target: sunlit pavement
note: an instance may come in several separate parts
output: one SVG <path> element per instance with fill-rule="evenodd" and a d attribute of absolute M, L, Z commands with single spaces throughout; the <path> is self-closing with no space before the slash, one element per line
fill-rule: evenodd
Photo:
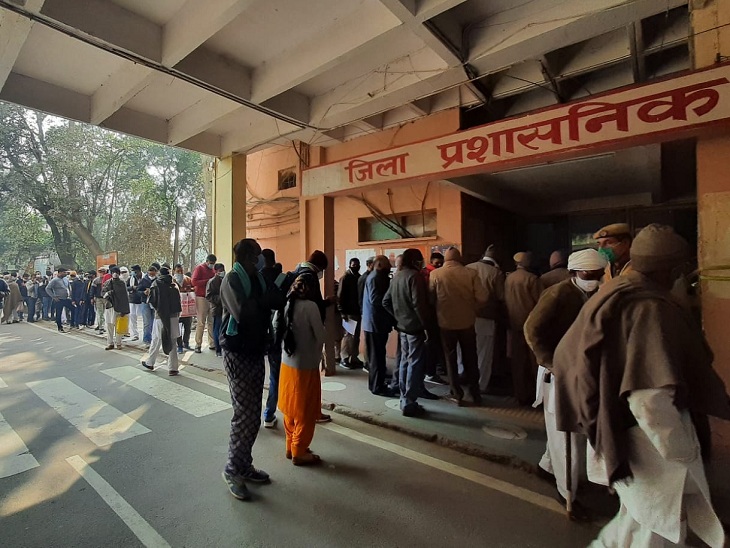
<path fill-rule="evenodd" d="M 284 456 L 283 429 L 261 430 L 254 452 L 255 464 L 272 475 L 272 484 L 251 487 L 255 500 L 243 503 L 230 497 L 219 475 L 226 458 L 230 406 L 226 386 L 220 375 L 187 366 L 178 377 L 169 377 L 164 367 L 150 374 L 139 366 L 140 355 L 123 351 L 104 351 L 93 341 L 74 335 L 63 335 L 18 323 L 0 330 L 0 527 L 3 546 L 361 546 L 585 546 L 595 535 L 598 527 L 568 522 L 548 485 L 529 475 L 338 415 L 332 424 L 318 427 L 312 448 L 326 461 L 320 468 L 295 468 Z"/>

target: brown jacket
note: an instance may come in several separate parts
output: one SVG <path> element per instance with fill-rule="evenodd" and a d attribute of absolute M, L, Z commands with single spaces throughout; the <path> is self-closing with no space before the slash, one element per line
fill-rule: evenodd
<path fill-rule="evenodd" d="M 505 300 L 509 318 L 510 327 L 514 330 L 522 331 L 525 322 L 530 313 L 536 305 L 538 301 L 542 290 L 542 286 L 538 276 L 523 268 L 519 268 L 508 276 L 505 283 Z"/>
<path fill-rule="evenodd" d="M 532 350 L 539 364 L 552 369 L 554 352 L 560 341 L 578 316 L 582 307 L 588 299 L 588 295 L 574 284 L 571 278 L 550 287 L 543 292 L 538 303 L 526 320 L 524 327 L 525 339 Z"/>
<path fill-rule="evenodd" d="M 501 269 L 495 265 L 485 260 L 483 260 L 467 265 L 467 268 L 475 270 L 487 294 L 487 304 L 479 310 L 477 314 L 480 318 L 495 320 L 499 319 L 501 305 L 504 301 L 505 285 L 505 276 Z"/>
<path fill-rule="evenodd" d="M 449 330 L 461 330 L 473 327 L 476 320 L 476 312 L 487 303 L 487 294 L 475 271 L 466 267 L 457 261 L 446 261 L 442 267 L 431 272 L 429 279 L 429 290 L 431 303 L 436 306 L 437 316 L 439 327 Z"/>

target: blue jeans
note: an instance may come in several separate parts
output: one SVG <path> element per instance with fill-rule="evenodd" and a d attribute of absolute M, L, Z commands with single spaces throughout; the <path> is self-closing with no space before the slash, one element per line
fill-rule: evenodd
<path fill-rule="evenodd" d="M 151 344 L 152 340 L 152 331 L 154 320 L 154 312 L 151 306 L 147 303 L 142 303 L 141 307 L 143 319 L 143 342 L 147 344 Z"/>
<path fill-rule="evenodd" d="M 83 318 L 84 314 L 84 305 L 78 304 L 73 305 L 72 312 L 73 313 L 72 318 L 72 323 L 71 321 L 73 327 L 78 327 L 84 324 Z"/>
<path fill-rule="evenodd" d="M 36 315 L 37 298 L 27 297 L 26 299 L 26 303 L 28 311 L 28 322 L 32 323 L 36 321 Z"/>
<path fill-rule="evenodd" d="M 273 343 L 267 351 L 267 356 L 270 371 L 269 378 L 269 386 L 268 395 L 264 412 L 264 420 L 267 421 L 273 420 L 275 416 L 278 402 L 278 386 L 280 371 L 282 356 L 282 350 L 280 345 Z"/>
<path fill-rule="evenodd" d="M 43 296 L 42 298 L 43 320 L 50 320 L 53 307 L 53 301 L 52 297 L 48 296 Z"/>
<path fill-rule="evenodd" d="M 425 337 L 422 335 L 414 335 L 403 333 L 399 334 L 401 351 L 399 379 L 401 397 L 400 402 L 401 409 L 414 406 L 419 396 L 423 393 L 424 387 L 424 378 L 427 358 Z"/>
<path fill-rule="evenodd" d="M 95 307 L 90 298 L 84 303 L 84 314 L 83 312 L 84 324 L 87 326 L 93 326 L 95 322 L 95 318 L 96 314 Z"/>
<path fill-rule="evenodd" d="M 213 337 L 217 355 L 218 353 L 219 355 L 222 351 L 220 344 L 220 339 L 219 334 L 222 322 L 222 316 L 218 315 L 213 316 Z"/>

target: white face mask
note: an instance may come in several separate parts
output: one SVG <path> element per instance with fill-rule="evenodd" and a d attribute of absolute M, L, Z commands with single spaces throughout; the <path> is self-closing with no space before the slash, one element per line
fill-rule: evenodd
<path fill-rule="evenodd" d="M 582 290 L 588 293 L 591 293 L 597 290 L 600 284 L 600 280 L 584 280 L 576 276 L 574 279 L 574 284 Z"/>
<path fill-rule="evenodd" d="M 177 284 L 182 284 L 184 281 L 184 274 L 181 273 L 177 274 L 176 272 L 175 276 L 175 280 L 179 283 Z"/>
<path fill-rule="evenodd" d="M 319 271 L 317 274 L 318 279 L 321 280 L 322 280 L 324 275 L 324 271 Z"/>
<path fill-rule="evenodd" d="M 125 272 L 120 275 L 120 276 L 122 280 L 127 281 L 129 278 L 129 273 L 127 272 Z"/>
<path fill-rule="evenodd" d="M 214 264 L 207 263 L 208 268 L 212 270 L 214 268 Z"/>
<path fill-rule="evenodd" d="M 218 272 L 219 277 L 224 278 L 225 276 L 225 272 L 223 271 L 219 271 L 221 272 Z"/>

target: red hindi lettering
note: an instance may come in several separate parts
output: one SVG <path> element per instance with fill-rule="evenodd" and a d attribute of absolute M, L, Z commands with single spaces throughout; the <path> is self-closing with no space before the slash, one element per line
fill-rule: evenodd
<path fill-rule="evenodd" d="M 463 163 L 463 145 L 469 141 L 467 139 L 436 146 L 440 152 L 441 157 L 443 161 L 442 168 L 446 169 L 455 163 Z M 448 152 L 452 148 L 454 149 L 453 153 Z"/>
<path fill-rule="evenodd" d="M 410 155 L 407 153 L 398 155 L 374 161 L 376 174 L 381 177 L 394 176 L 405 173 L 406 169 L 406 157 Z"/>
<path fill-rule="evenodd" d="M 655 123 L 664 121 L 669 119 L 687 121 L 687 111 L 693 104 L 701 101 L 702 103 L 690 109 L 698 116 L 702 116 L 708 113 L 716 107 L 719 101 L 719 92 L 715 89 L 706 87 L 699 89 L 691 89 L 695 86 L 674 90 L 664 95 L 670 97 L 667 101 L 659 99 L 646 102 L 638 109 L 637 116 L 641 121 L 648 123 Z M 718 83 L 729 83 L 727 79 L 721 79 Z"/>
<path fill-rule="evenodd" d="M 349 182 L 354 183 L 353 177 L 358 181 L 362 182 L 373 178 L 373 164 L 374 163 L 359 159 L 352 159 L 345 168 L 348 172 Z"/>
<path fill-rule="evenodd" d="M 539 146 L 532 146 L 531 144 L 536 138 L 545 141 L 550 141 L 554 144 L 562 144 L 562 127 L 563 118 L 556 118 L 519 129 L 520 133 L 516 136 L 519 143 L 527 148 L 534 150 L 539 150 Z M 540 127 L 549 126 L 549 130 L 545 133 L 540 133 Z M 527 130 L 533 130 L 532 133 L 521 133 Z"/>

